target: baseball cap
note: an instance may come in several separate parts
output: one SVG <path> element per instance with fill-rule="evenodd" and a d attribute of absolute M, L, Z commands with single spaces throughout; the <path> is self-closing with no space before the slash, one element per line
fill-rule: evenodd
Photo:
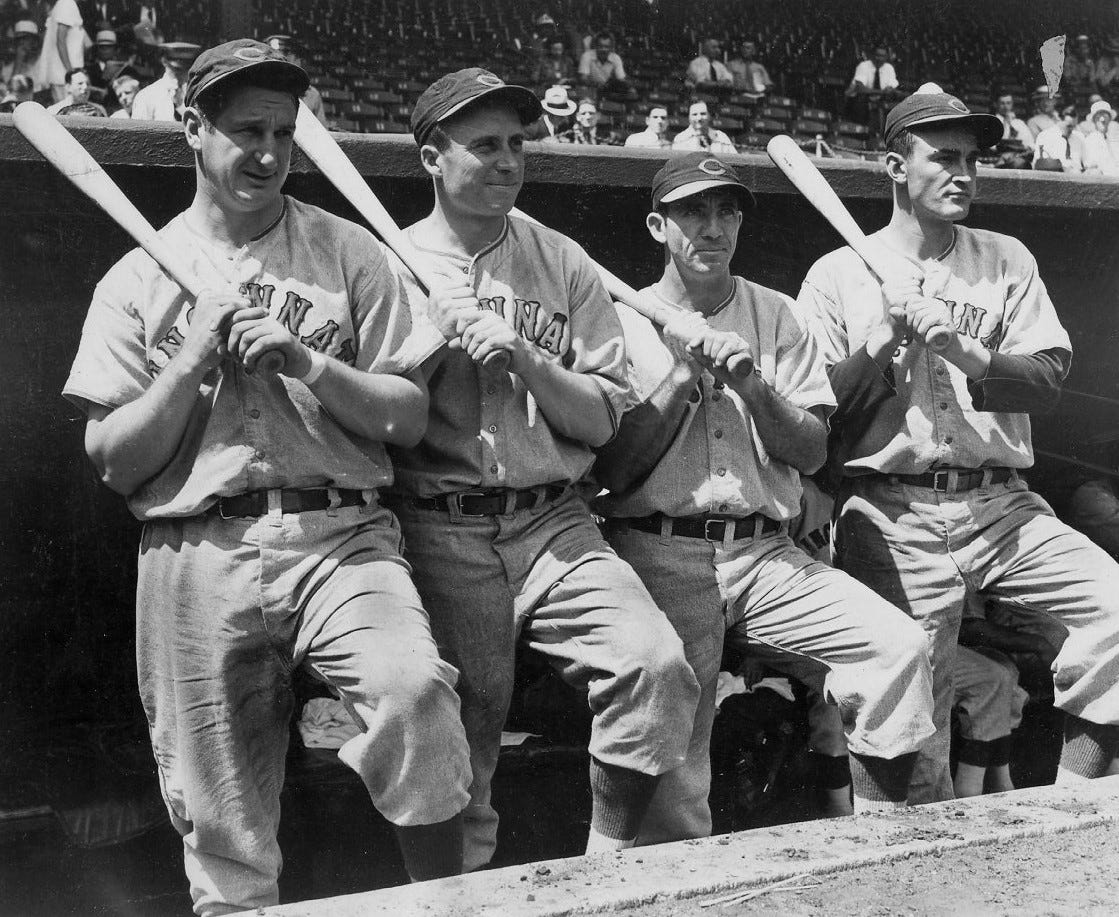
<path fill-rule="evenodd" d="M 252 69 L 273 76 L 278 83 L 285 86 L 290 85 L 297 95 L 302 95 L 309 86 L 309 78 L 303 68 L 286 60 L 281 53 L 269 46 L 253 39 L 237 39 L 206 50 L 199 55 L 190 68 L 184 90 L 184 104 L 191 107 L 200 94 L 232 76 Z"/>
<path fill-rule="evenodd" d="M 565 86 L 552 86 L 545 90 L 542 102 L 542 107 L 544 111 L 557 116 L 567 116 L 573 114 L 576 110 L 576 103 L 571 99 Z"/>
<path fill-rule="evenodd" d="M 739 194 L 744 204 L 754 205 L 755 198 L 732 167 L 706 152 L 700 151 L 669 158 L 654 177 L 652 189 L 652 205 L 654 210 L 663 203 L 670 203 L 702 192 L 711 188 L 726 186 L 735 189 Z"/>
<path fill-rule="evenodd" d="M 431 84 L 417 100 L 411 116 L 411 130 L 418 144 L 423 144 L 435 125 L 484 98 L 506 101 L 516 109 L 522 124 L 530 124 L 541 116 L 542 106 L 532 91 L 525 87 L 508 84 L 488 70 L 472 67 L 450 73 Z"/>
<path fill-rule="evenodd" d="M 18 20 L 13 27 L 13 36 L 28 35 L 38 36 L 39 32 L 38 24 L 31 20 Z"/>
<path fill-rule="evenodd" d="M 114 30 L 101 30 L 96 33 L 95 44 L 117 44 L 118 39 Z"/>
<path fill-rule="evenodd" d="M 887 147 L 900 131 L 918 126 L 957 122 L 965 122 L 975 129 L 978 146 L 991 147 L 1002 137 L 1003 125 L 997 116 L 985 113 L 974 113 L 958 98 L 945 92 L 936 83 L 925 83 L 911 95 L 894 106 L 885 118 L 884 140 Z"/>

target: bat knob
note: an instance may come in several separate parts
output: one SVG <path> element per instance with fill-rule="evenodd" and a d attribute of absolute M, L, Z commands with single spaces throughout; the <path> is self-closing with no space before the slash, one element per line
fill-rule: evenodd
<path fill-rule="evenodd" d="M 751 356 L 742 352 L 730 358 L 727 365 L 727 369 L 732 376 L 738 379 L 746 379 L 755 372 L 755 365 Z"/>
<path fill-rule="evenodd" d="M 927 347 L 935 352 L 940 352 L 944 350 L 951 344 L 952 338 L 952 331 L 944 327 L 934 327 L 927 332 L 925 339 L 925 343 Z"/>
<path fill-rule="evenodd" d="M 274 350 L 269 350 L 257 360 L 255 367 L 255 373 L 264 376 L 271 376 L 280 373 L 284 368 L 286 364 L 286 359 L 280 351 Z"/>
<path fill-rule="evenodd" d="M 510 364 L 510 356 L 508 352 L 504 350 L 499 350 L 488 353 L 481 363 L 487 369 L 496 372 L 506 372 Z"/>

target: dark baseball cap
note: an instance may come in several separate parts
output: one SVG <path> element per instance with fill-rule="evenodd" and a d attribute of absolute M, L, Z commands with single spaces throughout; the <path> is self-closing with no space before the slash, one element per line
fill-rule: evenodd
<path fill-rule="evenodd" d="M 734 189 L 739 195 L 744 205 L 754 206 L 755 200 L 752 193 L 741 180 L 733 168 L 707 152 L 700 151 L 670 157 L 654 177 L 652 189 L 652 205 L 654 210 L 663 203 L 670 203 L 702 192 L 712 188 L 727 187 Z"/>
<path fill-rule="evenodd" d="M 286 60 L 282 54 L 268 45 L 253 39 L 237 39 L 203 51 L 194 62 L 189 71 L 184 92 L 184 104 L 191 107 L 200 94 L 209 90 L 219 82 L 252 69 L 263 78 L 262 82 L 275 81 L 276 88 L 289 89 L 301 96 L 309 86 L 309 77 L 301 67 Z"/>
<path fill-rule="evenodd" d="M 900 131 L 915 127 L 962 122 L 974 128 L 977 144 L 983 148 L 992 146 L 1002 137 L 1003 125 L 997 116 L 986 113 L 974 113 L 958 98 L 944 91 L 936 83 L 925 83 L 911 95 L 894 106 L 885 117 L 884 140 L 887 147 Z"/>
<path fill-rule="evenodd" d="M 539 118 L 542 112 L 541 103 L 532 91 L 522 86 L 507 84 L 499 77 L 485 69 L 475 67 L 463 69 L 446 75 L 430 85 L 417 100 L 411 116 L 411 128 L 417 143 L 422 145 L 435 125 L 483 99 L 508 102 L 517 112 L 522 124 L 527 125 Z"/>

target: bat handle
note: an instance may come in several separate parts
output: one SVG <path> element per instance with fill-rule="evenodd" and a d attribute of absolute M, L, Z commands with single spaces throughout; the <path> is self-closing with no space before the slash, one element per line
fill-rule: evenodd
<path fill-rule="evenodd" d="M 727 365 L 727 369 L 732 376 L 738 379 L 746 379 L 755 372 L 755 365 L 751 355 L 744 353 L 740 353 L 731 357 Z"/>

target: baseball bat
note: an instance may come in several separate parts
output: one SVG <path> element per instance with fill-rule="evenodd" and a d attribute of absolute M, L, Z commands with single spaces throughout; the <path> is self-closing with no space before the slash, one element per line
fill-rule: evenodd
<path fill-rule="evenodd" d="M 895 272 L 890 260 L 871 244 L 835 191 L 795 141 L 787 135 L 776 135 L 767 143 L 767 153 L 801 194 L 816 208 L 882 282 Z M 932 350 L 941 350 L 951 342 L 951 330 L 943 327 L 934 327 L 927 332 L 925 342 Z"/>
<path fill-rule="evenodd" d="M 304 153 L 341 193 L 404 264 L 427 293 L 432 289 L 435 277 L 386 209 L 330 133 L 304 103 L 300 102 L 296 122 L 295 141 Z M 489 353 L 484 362 L 485 367 L 496 370 L 505 370 L 509 363 L 509 354 L 503 351 Z"/>
<path fill-rule="evenodd" d="M 650 296 L 644 296 L 634 288 L 595 260 L 591 260 L 607 292 L 616 300 L 626 305 L 655 324 L 662 327 L 683 310 L 660 301 Z M 754 364 L 752 358 L 746 354 L 737 354 L 728 363 L 728 371 L 737 378 L 745 378 L 754 372 Z M 514 207 L 511 214 L 541 226 L 540 221 Z"/>
<path fill-rule="evenodd" d="M 177 252 L 160 237 L 152 225 L 72 134 L 40 104 L 29 100 L 17 106 L 13 113 L 13 121 L 17 129 L 45 159 L 93 201 L 137 242 L 191 297 L 196 299 L 208 287 L 189 267 Z M 284 367 L 283 354 L 272 351 L 259 358 L 258 368 L 265 373 L 275 373 Z"/>

